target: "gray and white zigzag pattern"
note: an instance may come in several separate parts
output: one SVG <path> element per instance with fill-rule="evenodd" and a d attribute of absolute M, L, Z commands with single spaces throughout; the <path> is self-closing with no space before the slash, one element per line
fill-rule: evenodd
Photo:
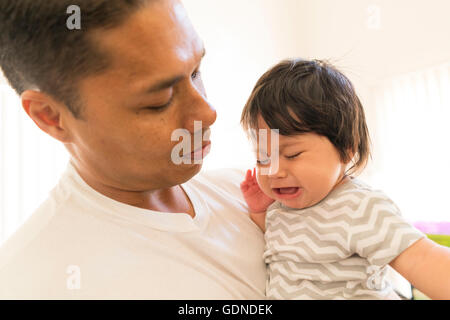
<path fill-rule="evenodd" d="M 401 217 L 400 212 L 395 204 L 381 192 L 373 191 L 358 181 L 353 180 L 338 191 L 330 194 L 325 200 L 313 207 L 301 210 L 287 208 L 278 203 L 270 208 L 266 218 L 266 250 L 264 256 L 265 261 L 268 265 L 269 279 L 266 293 L 268 298 L 277 299 L 375 299 L 384 297 L 392 288 L 384 281 L 383 267 L 416 241 L 424 236 Z M 371 285 L 375 281 L 377 286 Z"/>

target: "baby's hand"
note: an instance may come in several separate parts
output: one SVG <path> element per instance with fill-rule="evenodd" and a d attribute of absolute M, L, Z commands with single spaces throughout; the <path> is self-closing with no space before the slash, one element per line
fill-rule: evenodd
<path fill-rule="evenodd" d="M 260 213 L 265 212 L 268 207 L 275 201 L 269 197 L 265 194 L 263 192 L 260 188 L 257 182 L 255 169 L 253 169 L 253 174 L 251 170 L 247 171 L 245 179 L 240 186 L 243 196 L 248 205 L 251 212 L 254 213 Z"/>

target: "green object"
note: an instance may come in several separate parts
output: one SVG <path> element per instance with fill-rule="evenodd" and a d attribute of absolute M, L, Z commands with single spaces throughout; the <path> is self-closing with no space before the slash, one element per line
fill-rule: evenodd
<path fill-rule="evenodd" d="M 413 291 L 413 300 L 431 300 L 431 299 L 421 292 L 416 288 L 413 288 L 412 293 Z"/>
<path fill-rule="evenodd" d="M 443 235 L 427 234 L 427 237 L 432 240 L 441 245 L 445 246 L 450 247 L 450 235 Z"/>

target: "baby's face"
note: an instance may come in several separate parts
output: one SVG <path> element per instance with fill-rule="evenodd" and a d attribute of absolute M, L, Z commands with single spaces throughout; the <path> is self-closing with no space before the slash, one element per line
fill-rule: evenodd
<path fill-rule="evenodd" d="M 292 137 L 278 135 L 279 141 L 279 149 L 278 170 L 276 170 L 276 161 L 269 161 L 264 155 L 271 156 L 270 152 L 271 140 L 270 129 L 260 117 L 259 128 L 268 130 L 267 139 L 267 146 L 257 147 L 258 162 L 257 167 L 257 181 L 265 194 L 289 207 L 301 209 L 315 205 L 327 196 L 332 189 L 340 183 L 345 171 L 346 165 L 341 160 L 338 152 L 332 143 L 326 137 L 311 133 L 307 133 Z"/>

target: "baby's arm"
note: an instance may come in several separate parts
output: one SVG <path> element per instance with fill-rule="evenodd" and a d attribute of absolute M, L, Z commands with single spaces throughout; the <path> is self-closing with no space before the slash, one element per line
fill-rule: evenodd
<path fill-rule="evenodd" d="M 263 213 L 250 213 L 250 216 L 254 223 L 255 223 L 264 233 L 266 228 L 265 223 L 266 212 L 261 212 Z"/>
<path fill-rule="evenodd" d="M 241 184 L 240 187 L 244 198 L 247 203 L 251 213 L 250 214 L 251 219 L 260 227 L 262 231 L 265 231 L 265 217 L 267 208 L 275 201 L 267 196 L 260 188 L 256 179 L 256 173 L 254 168 L 253 172 L 248 169 L 245 179 Z"/>
<path fill-rule="evenodd" d="M 392 267 L 410 282 L 419 290 L 432 299 L 442 299 L 446 300 L 450 299 L 450 249 L 439 245 L 427 238 L 423 238 L 412 245 L 404 251 L 389 264 Z"/>

